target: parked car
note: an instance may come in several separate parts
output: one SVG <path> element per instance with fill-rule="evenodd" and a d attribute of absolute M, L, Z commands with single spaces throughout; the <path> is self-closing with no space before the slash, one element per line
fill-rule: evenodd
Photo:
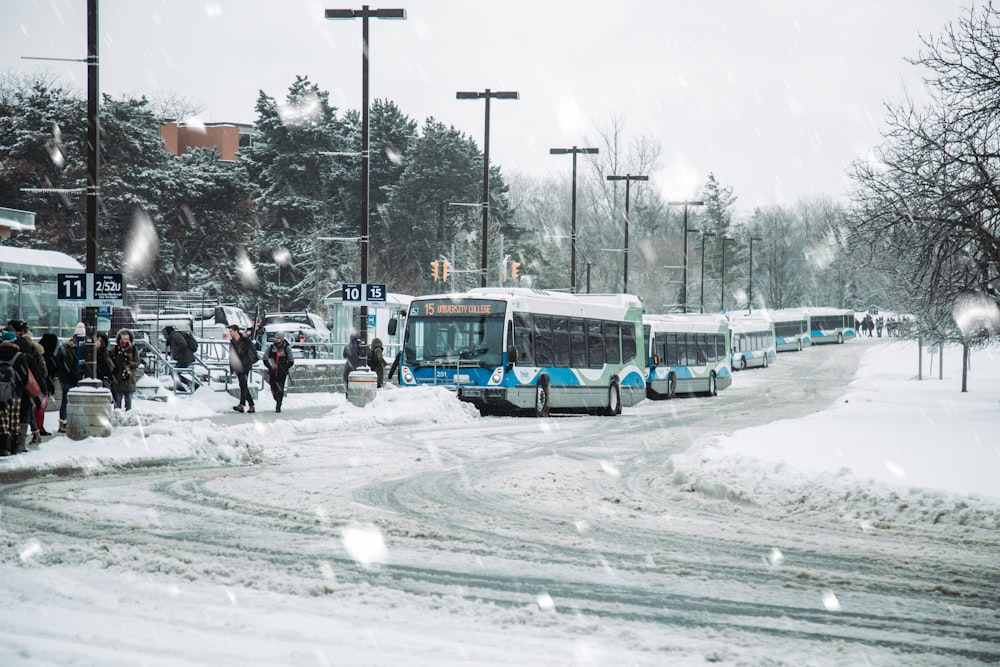
<path fill-rule="evenodd" d="M 263 323 L 264 338 L 262 348 L 273 341 L 275 332 L 282 332 L 288 342 L 294 346 L 300 343 L 304 343 L 310 354 L 320 351 L 327 352 L 327 347 L 332 341 L 331 331 L 319 315 L 304 311 L 298 312 L 269 313 L 264 316 Z"/>

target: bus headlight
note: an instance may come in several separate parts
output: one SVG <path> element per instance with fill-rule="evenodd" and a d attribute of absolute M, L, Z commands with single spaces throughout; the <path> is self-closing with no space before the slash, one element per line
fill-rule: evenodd
<path fill-rule="evenodd" d="M 492 374 L 489 380 L 489 384 L 494 385 L 500 384 L 503 378 L 503 367 L 497 367 Z"/>
<path fill-rule="evenodd" d="M 408 366 L 403 366 L 402 371 L 402 380 L 404 384 L 415 384 L 414 378 Z"/>

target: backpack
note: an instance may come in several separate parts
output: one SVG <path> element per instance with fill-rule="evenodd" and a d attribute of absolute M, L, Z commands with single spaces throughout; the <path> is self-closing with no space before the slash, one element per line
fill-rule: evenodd
<path fill-rule="evenodd" d="M 15 363 L 22 352 L 17 352 L 10 360 L 0 360 L 0 403 L 7 403 L 20 394 L 16 385 L 16 378 Z"/>
<path fill-rule="evenodd" d="M 195 338 L 192 333 L 185 331 L 181 331 L 182 334 L 185 340 L 188 350 L 195 353 L 198 349 L 198 344 Z"/>

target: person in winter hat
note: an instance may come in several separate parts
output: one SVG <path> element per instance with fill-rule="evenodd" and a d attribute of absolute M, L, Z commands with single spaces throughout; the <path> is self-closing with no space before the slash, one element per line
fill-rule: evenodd
<path fill-rule="evenodd" d="M 137 348 L 134 344 L 132 332 L 127 328 L 122 328 L 117 334 L 115 344 L 111 351 L 111 356 L 114 363 L 118 395 L 116 399 L 116 406 L 129 412 L 132 408 L 132 400 L 137 384 L 137 374 L 140 361 Z"/>
<path fill-rule="evenodd" d="M 273 343 L 269 346 L 264 356 L 264 363 L 268 370 L 272 395 L 276 403 L 276 412 L 281 412 L 285 389 L 285 384 L 289 370 L 294 364 L 294 356 L 290 345 L 285 341 L 282 332 L 276 332 Z"/>
<path fill-rule="evenodd" d="M 5 456 L 26 452 L 23 440 L 19 438 L 20 432 L 20 415 L 23 391 L 27 383 L 28 364 L 26 355 L 22 354 L 17 343 L 17 336 L 12 330 L 4 330 L 0 336 L 0 361 L 7 362 L 12 362 L 13 380 L 14 384 L 12 396 L 7 402 L 0 404 L 0 456 Z"/>

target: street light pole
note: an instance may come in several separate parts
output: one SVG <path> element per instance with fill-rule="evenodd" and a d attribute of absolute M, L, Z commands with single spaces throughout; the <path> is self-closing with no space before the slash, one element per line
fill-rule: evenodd
<path fill-rule="evenodd" d="M 607 175 L 607 181 L 620 181 L 624 180 L 626 184 L 625 209 L 625 236 L 624 240 L 623 293 L 628 293 L 628 266 L 629 244 L 630 206 L 630 185 L 631 181 L 648 181 L 648 175 L 637 175 L 627 174 L 625 175 Z"/>
<path fill-rule="evenodd" d="M 687 239 L 688 233 L 688 206 L 702 206 L 705 202 L 700 201 L 672 201 L 667 204 L 671 206 L 684 205 L 684 211 L 683 217 L 684 223 L 683 246 L 683 266 L 682 289 L 682 302 L 685 315 L 688 311 L 687 290 L 688 256 L 688 243 Z"/>
<path fill-rule="evenodd" d="M 363 5 L 360 10 L 348 9 L 325 9 L 325 19 L 332 20 L 362 18 L 363 47 L 362 68 L 362 98 L 361 195 L 361 233 L 360 282 L 366 285 L 368 281 L 369 204 L 369 85 L 369 17 L 381 19 L 406 19 L 405 9 L 370 9 L 368 5 Z M 367 305 L 361 305 L 359 332 L 361 343 L 367 346 Z"/>
<path fill-rule="evenodd" d="M 597 148 L 579 148 L 574 146 L 571 148 L 551 148 L 549 153 L 553 155 L 564 154 L 572 154 L 572 193 L 571 216 L 571 264 L 570 287 L 571 293 L 576 293 L 576 265 L 577 243 L 576 209 L 577 199 L 577 154 L 596 154 L 599 152 Z"/>
<path fill-rule="evenodd" d="M 751 236 L 749 246 L 749 275 L 748 298 L 748 312 L 752 310 L 753 303 L 752 296 L 752 284 L 753 262 L 753 241 L 762 241 L 762 237 L 755 237 Z"/>
<path fill-rule="evenodd" d="M 722 259 L 721 276 L 720 299 L 720 312 L 725 312 L 725 282 L 726 260 L 726 243 L 732 241 L 736 240 L 725 234 L 722 238 Z"/>
<path fill-rule="evenodd" d="M 515 91 L 493 91 L 487 89 L 481 92 L 468 92 L 458 91 L 455 99 L 485 99 L 484 161 L 483 172 L 482 223 L 481 241 L 482 245 L 481 254 L 481 271 L 480 286 L 485 287 L 487 283 L 488 235 L 489 207 L 489 192 L 490 102 L 491 98 L 504 99 L 519 99 L 519 93 Z"/>
<path fill-rule="evenodd" d="M 704 291 L 705 269 L 705 240 L 706 236 L 716 236 L 716 232 L 712 232 L 702 231 L 701 256 L 700 303 L 700 313 L 704 314 Z"/>

